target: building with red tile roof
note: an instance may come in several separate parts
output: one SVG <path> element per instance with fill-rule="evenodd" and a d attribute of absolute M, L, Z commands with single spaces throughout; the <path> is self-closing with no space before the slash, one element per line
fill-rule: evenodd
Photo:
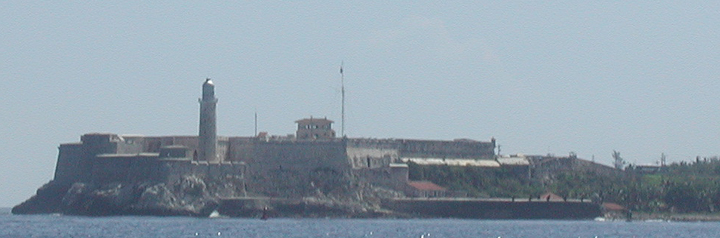
<path fill-rule="evenodd" d="M 408 189 L 408 195 L 418 197 L 444 197 L 446 193 L 447 189 L 443 187 L 429 181 L 407 181 Z"/>

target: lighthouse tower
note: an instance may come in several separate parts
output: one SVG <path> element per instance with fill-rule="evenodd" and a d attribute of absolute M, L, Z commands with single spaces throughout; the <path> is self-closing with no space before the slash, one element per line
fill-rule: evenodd
<path fill-rule="evenodd" d="M 214 89 L 214 85 L 211 79 L 208 77 L 202 86 L 202 98 L 199 99 L 200 107 L 199 136 L 198 141 L 199 141 L 198 150 L 198 160 L 202 161 L 215 162 L 219 161 L 216 153 L 217 145 L 216 118 L 216 110 L 217 98 L 215 98 Z"/>

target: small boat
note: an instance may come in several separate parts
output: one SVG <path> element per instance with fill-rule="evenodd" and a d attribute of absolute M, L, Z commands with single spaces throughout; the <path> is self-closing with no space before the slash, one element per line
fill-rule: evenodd
<path fill-rule="evenodd" d="M 269 208 L 265 207 L 263 208 L 263 212 L 260 218 L 262 220 L 267 220 L 269 218 L 268 209 Z"/>

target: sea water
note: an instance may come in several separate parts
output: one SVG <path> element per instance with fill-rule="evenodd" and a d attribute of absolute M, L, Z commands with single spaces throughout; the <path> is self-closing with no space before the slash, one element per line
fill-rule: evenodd
<path fill-rule="evenodd" d="M 712 222 L 645 222 L 639 221 L 623 222 L 532 220 L 480 220 L 458 219 L 281 219 L 213 218 L 119 216 L 115 217 L 87 217 L 56 215 L 11 215 L 6 212 L 0 215 L 0 237 L 279 237 L 283 238 L 298 237 L 467 237 L 656 237 L 720 237 L 720 223 Z"/>

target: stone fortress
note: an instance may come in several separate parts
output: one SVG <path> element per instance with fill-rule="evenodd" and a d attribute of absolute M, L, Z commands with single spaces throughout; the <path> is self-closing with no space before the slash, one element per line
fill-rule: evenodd
<path fill-rule="evenodd" d="M 90 191 L 108 191 L 115 189 L 122 193 L 124 188 L 164 184 L 170 190 L 179 186 L 200 186 L 207 190 L 214 199 L 227 199 L 252 196 L 290 198 L 301 198 L 341 190 L 348 192 L 354 184 L 365 182 L 396 188 L 404 188 L 408 181 L 407 161 L 427 162 L 453 160 L 475 163 L 479 161 L 494 161 L 495 142 L 481 142 L 464 139 L 452 141 L 430 140 L 338 138 L 332 127 L 333 121 L 323 118 L 307 118 L 296 121 L 298 127 L 295 135 L 281 136 L 272 136 L 262 133 L 252 137 L 225 137 L 216 135 L 216 107 L 215 84 L 208 78 L 202 85 L 202 96 L 199 100 L 200 107 L 199 134 L 195 136 L 156 136 L 122 135 L 106 133 L 90 133 L 81 136 L 80 142 L 60 144 L 54 179 L 38 191 L 38 197 L 43 189 L 54 188 L 59 191 L 55 203 L 68 203 L 68 194 L 81 195 Z M 135 191 L 131 203 L 142 203 L 147 191 Z M 160 206 L 145 200 L 145 207 Z M 154 194 L 156 200 L 168 195 Z M 23 204 L 34 202 L 32 198 Z"/>
<path fill-rule="evenodd" d="M 38 190 L 37 195 L 12 209 L 14 213 L 41 213 L 56 212 L 88 215 L 141 214 L 204 215 L 222 205 L 222 201 L 243 200 L 249 198 L 317 199 L 354 200 L 359 203 L 376 195 L 366 191 L 368 187 L 381 187 L 386 197 L 443 197 L 445 189 L 429 182 L 408 180 L 408 162 L 427 165 L 479 166 L 483 167 L 518 166 L 528 171 L 529 158 L 498 158 L 495 154 L 495 140 L 484 142 L 465 139 L 451 140 L 377 139 L 337 137 L 330 119 L 309 117 L 295 121 L 298 125 L 296 135 L 274 136 L 263 133 L 250 137 L 219 137 L 216 132 L 216 107 L 215 86 L 210 78 L 202 84 L 202 96 L 199 100 L 200 107 L 199 134 L 195 136 L 151 136 L 93 133 L 82 135 L 81 142 L 60 144 L 54 179 Z M 38 205 L 43 202 L 49 205 Z"/>

